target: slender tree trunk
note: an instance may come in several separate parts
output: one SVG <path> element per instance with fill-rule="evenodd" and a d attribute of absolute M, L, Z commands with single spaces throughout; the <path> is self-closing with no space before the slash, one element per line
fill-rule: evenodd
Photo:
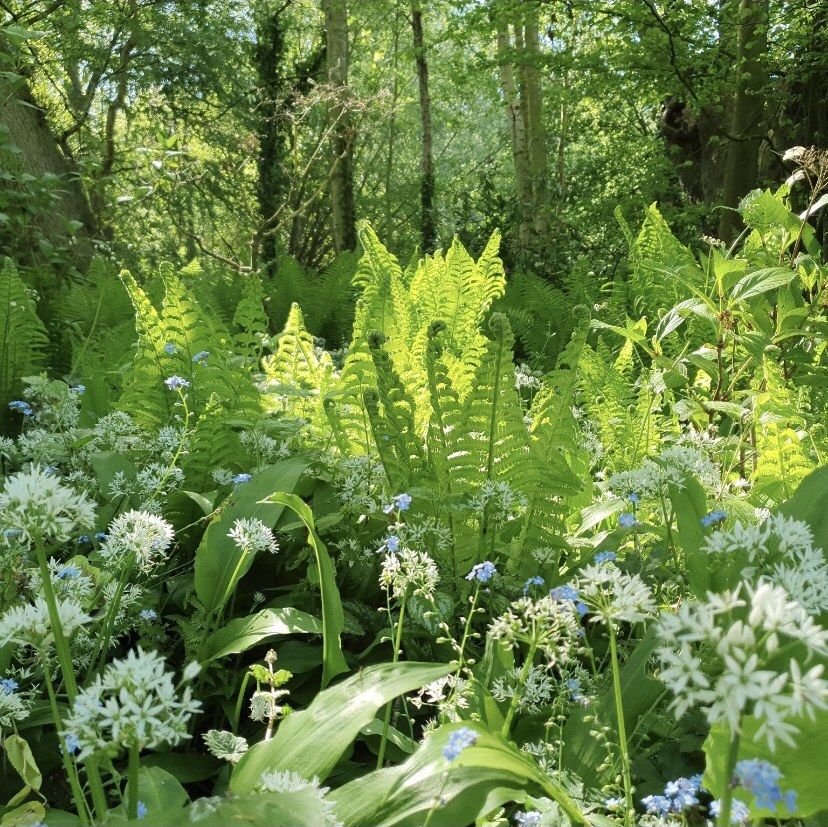
<path fill-rule="evenodd" d="M 431 111 L 431 102 L 429 90 L 429 72 L 425 52 L 422 12 L 419 0 L 412 0 L 412 23 L 418 82 L 422 136 L 420 193 L 421 197 L 421 231 L 422 247 L 424 252 L 433 252 L 437 245 L 437 232 L 434 208 L 435 180 L 433 157 L 433 137 Z"/>
<path fill-rule="evenodd" d="M 392 183 L 395 158 L 397 127 L 397 109 L 399 94 L 398 66 L 400 29 L 399 0 L 395 0 L 393 26 L 392 79 L 390 112 L 388 122 L 388 139 L 385 170 L 384 189 L 384 232 L 382 236 L 386 238 L 390 236 L 393 223 L 392 208 Z"/>
<path fill-rule="evenodd" d="M 327 45 L 327 67 L 328 81 L 336 98 L 329 106 L 329 118 L 332 130 L 331 141 L 334 167 L 330 185 L 331 193 L 333 241 L 336 252 L 355 249 L 357 241 L 356 236 L 353 174 L 353 148 L 354 138 L 348 105 L 348 32 L 346 0 L 323 0 Z"/>
<path fill-rule="evenodd" d="M 738 10 L 736 84 L 730 129 L 732 140 L 728 147 L 722 198 L 725 207 L 735 208 L 750 189 L 756 185 L 765 109 L 763 92 L 765 77 L 763 62 L 768 46 L 768 0 L 741 0 Z M 741 228 L 741 220 L 735 209 L 725 209 L 722 214 L 719 226 L 719 236 L 726 241 L 732 240 Z"/>
<path fill-rule="evenodd" d="M 525 123 L 519 94 L 515 81 L 512 62 L 513 58 L 513 49 L 508 24 L 505 20 L 497 19 L 497 41 L 501 88 L 504 98 L 508 129 L 510 134 L 519 212 L 519 243 L 523 252 L 529 249 L 533 233 L 532 226 L 532 194 L 530 181 Z"/>
<path fill-rule="evenodd" d="M 275 230 L 289 187 L 287 168 L 290 152 L 289 131 L 282 112 L 282 102 L 285 92 L 284 64 L 286 47 L 281 13 L 277 11 L 264 15 L 257 23 L 255 60 L 259 83 L 258 120 L 258 139 L 259 145 L 257 194 L 262 218 L 261 233 L 261 243 L 258 257 L 266 273 L 273 276 L 278 253 L 277 235 Z"/>
<path fill-rule="evenodd" d="M 545 126 L 543 122 L 543 95 L 540 76 L 540 66 L 538 6 L 533 0 L 526 5 L 522 42 L 523 48 L 521 67 L 523 97 L 525 101 L 524 111 L 529 160 L 529 173 L 532 190 L 532 207 L 534 239 L 533 251 L 543 256 L 547 251 L 550 235 L 550 208 L 548 154 Z"/>

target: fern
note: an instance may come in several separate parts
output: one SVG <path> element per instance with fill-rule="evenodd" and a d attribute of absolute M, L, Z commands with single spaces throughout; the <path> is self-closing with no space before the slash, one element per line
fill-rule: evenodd
<path fill-rule="evenodd" d="M 7 258 L 0 270 L 0 348 L 0 407 L 4 434 L 8 432 L 12 416 L 6 405 L 18 396 L 22 388 L 22 378 L 42 370 L 45 365 L 45 353 L 48 346 L 48 337 L 44 326 L 37 314 L 34 301 L 29 290 L 20 278 L 12 261 Z"/>

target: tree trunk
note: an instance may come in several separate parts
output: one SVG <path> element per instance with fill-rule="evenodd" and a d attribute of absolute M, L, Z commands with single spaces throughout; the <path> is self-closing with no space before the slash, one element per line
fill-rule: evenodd
<path fill-rule="evenodd" d="M 437 245 L 437 232 L 434 208 L 435 180 L 433 157 L 433 137 L 431 111 L 431 101 L 429 91 L 429 72 L 425 52 L 422 13 L 419 0 L 412 0 L 412 23 L 418 82 L 422 136 L 420 193 L 421 197 L 421 231 L 422 247 L 424 252 L 433 252 Z"/>
<path fill-rule="evenodd" d="M 97 226 L 83 187 L 79 172 L 74 163 L 61 152 L 59 145 L 47 122 L 43 111 L 34 100 L 26 79 L 0 84 L 0 123 L 6 133 L 4 144 L 16 148 L 15 154 L 9 153 L 8 169 L 4 171 L 9 173 L 0 184 L 0 188 L 12 190 L 19 188 L 15 180 L 20 174 L 47 181 L 50 175 L 56 183 L 53 192 L 55 197 L 49 210 L 39 211 L 34 220 L 38 232 L 55 247 L 64 244 L 72 233 L 78 239 L 73 255 L 73 263 L 80 271 L 84 269 L 93 252 L 90 240 L 96 235 Z M 19 238 L 14 238 L 6 249 L 10 254 L 19 246 L 22 251 L 28 245 Z M 15 50 L 0 33 L 0 51 L 11 55 Z M 81 226 L 73 233 L 69 228 L 70 222 L 76 222 Z M 25 68 L 17 68 L 18 72 L 25 75 Z"/>
<path fill-rule="evenodd" d="M 327 79 L 334 97 L 329 106 L 329 121 L 331 129 L 331 140 L 333 169 L 330 186 L 331 194 L 333 242 L 336 252 L 355 249 L 357 241 L 356 236 L 353 173 L 353 148 L 354 138 L 348 105 L 348 32 L 346 0 L 322 0 L 325 16 L 327 51 Z"/>
<path fill-rule="evenodd" d="M 501 89 L 504 97 L 507 120 L 507 126 L 510 135 L 519 212 L 519 225 L 518 238 L 522 252 L 530 248 L 533 233 L 532 210 L 532 194 L 529 169 L 525 123 L 521 105 L 521 101 L 515 81 L 512 63 L 513 57 L 511 53 L 513 49 L 507 21 L 498 19 L 497 24 L 497 42 Z"/>
<path fill-rule="evenodd" d="M 543 116 L 543 98 L 539 63 L 540 59 L 538 21 L 538 5 L 531 0 L 527 5 L 523 30 L 522 79 L 523 95 L 525 102 L 523 109 L 525 118 L 529 160 L 529 172 L 532 189 L 532 207 L 534 239 L 532 244 L 533 252 L 542 256 L 546 254 L 550 236 L 550 212 L 548 152 Z"/>
<path fill-rule="evenodd" d="M 738 11 L 736 85 L 729 133 L 732 139 L 728 147 L 723 186 L 722 201 L 725 207 L 720 220 L 719 235 L 724 241 L 732 241 L 742 226 L 740 217 L 735 210 L 740 201 L 757 182 L 759 154 L 763 138 L 764 115 L 765 111 L 763 89 L 765 78 L 763 62 L 768 46 L 768 0 L 741 0 Z"/>

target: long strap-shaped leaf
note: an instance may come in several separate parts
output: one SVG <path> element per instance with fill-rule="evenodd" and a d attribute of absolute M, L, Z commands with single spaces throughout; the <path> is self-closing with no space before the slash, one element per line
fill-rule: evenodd
<path fill-rule="evenodd" d="M 415 690 L 442 677 L 457 665 L 403 662 L 395 664 L 388 663 L 371 666 L 338 684 L 319 693 L 307 709 L 290 715 L 282 721 L 273 739 L 258 743 L 246 752 L 233 771 L 230 782 L 231 792 L 241 795 L 253 791 L 259 784 L 262 773 L 277 770 L 296 772 L 306 778 L 316 777 L 323 781 L 330 773 L 341 756 L 361 731 L 371 723 L 381 707 L 398 695 Z"/>
<path fill-rule="evenodd" d="M 344 623 L 344 615 L 336 581 L 332 562 L 327 550 L 315 530 L 313 514 L 307 504 L 296 495 L 277 491 L 262 502 L 279 504 L 291 509 L 305 525 L 308 533 L 308 543 L 313 548 L 316 560 L 321 594 L 323 637 L 323 665 L 322 688 L 326 687 L 333 677 L 349 670 L 342 651 L 340 636 Z"/>

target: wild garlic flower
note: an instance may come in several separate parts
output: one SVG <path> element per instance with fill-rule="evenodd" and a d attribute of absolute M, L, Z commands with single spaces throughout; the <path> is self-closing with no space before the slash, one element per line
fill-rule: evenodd
<path fill-rule="evenodd" d="M 81 603 L 92 594 L 95 587 L 95 581 L 86 572 L 72 562 L 63 563 L 50 557 L 48 564 L 50 579 L 54 593 L 59 597 L 70 598 L 77 602 Z M 31 569 L 27 571 L 31 591 L 36 594 L 42 592 L 42 581 L 40 569 Z"/>
<path fill-rule="evenodd" d="M 488 632 L 492 639 L 502 641 L 514 647 L 521 643 L 535 647 L 544 653 L 550 665 L 567 662 L 570 658 L 571 649 L 576 646 L 581 628 L 578 614 L 572 602 L 560 602 L 548 595 L 535 600 L 529 597 L 522 597 L 512 603 L 507 610 L 490 624 Z"/>
<path fill-rule="evenodd" d="M 96 754 L 116 755 L 123 749 L 137 748 L 141 750 L 166 744 L 173 746 L 190 737 L 186 729 L 192 716 L 200 710 L 201 703 L 193 698 L 189 685 L 180 692 L 173 682 L 172 673 L 166 670 L 164 659 L 155 652 L 145 652 L 140 647 L 129 652 L 125 659 L 116 659 L 86 688 L 76 696 L 71 712 L 65 719 L 65 736 L 71 735 L 78 743 L 80 760 Z M 181 682 L 192 679 L 192 670 L 187 668 Z"/>
<path fill-rule="evenodd" d="M 528 504 L 526 496 L 515 490 L 506 482 L 487 481 L 482 485 L 477 493 L 469 499 L 467 505 L 470 510 L 481 517 L 485 514 L 491 519 L 500 522 L 507 521 L 515 518 L 525 510 Z"/>
<path fill-rule="evenodd" d="M 455 674 L 451 674 L 432 682 L 419 690 L 417 694 L 409 698 L 412 705 L 418 709 L 422 708 L 426 704 L 436 706 L 441 717 L 456 723 L 465 717 L 460 712 L 469 708 L 468 693 L 470 686 L 468 680 L 459 677 Z"/>
<path fill-rule="evenodd" d="M 38 537 L 45 542 L 66 543 L 74 533 L 91 529 L 95 522 L 95 505 L 89 498 L 63 485 L 58 477 L 35 465 L 27 471 L 17 473 L 6 478 L 4 488 L 0 495 L 0 528 L 16 531 L 23 542 L 33 544 Z"/>
<path fill-rule="evenodd" d="M 245 738 L 237 736 L 233 732 L 211 729 L 204 736 L 205 745 L 214 757 L 226 761 L 231 764 L 236 764 L 248 749 L 249 745 Z"/>
<path fill-rule="evenodd" d="M 632 623 L 642 622 L 655 613 L 656 607 L 650 589 L 637 574 L 631 575 L 623 572 L 615 565 L 603 563 L 590 565 L 581 570 L 577 579 L 577 587 L 580 601 L 585 604 L 591 616 L 591 621 L 607 623 L 621 621 Z"/>
<path fill-rule="evenodd" d="M 663 613 L 657 627 L 659 642 L 657 652 L 661 665 L 661 679 L 675 696 L 671 706 L 679 717 L 695 706 L 702 708 L 709 723 L 726 723 L 732 731 L 738 731 L 743 714 L 753 714 L 761 722 L 756 736 L 764 739 L 772 751 L 778 739 L 794 746 L 797 729 L 790 719 L 800 715 L 813 716 L 816 710 L 828 707 L 828 682 L 823 677 L 824 666 L 818 664 L 805 671 L 796 657 L 781 659 L 781 653 L 791 645 L 807 658 L 828 654 L 828 632 L 815 623 L 809 614 L 780 587 L 763 583 L 717 594 L 709 593 L 705 602 L 685 602 L 676 614 Z"/>
<path fill-rule="evenodd" d="M 629 499 L 631 494 L 639 497 L 651 497 L 660 496 L 666 486 L 671 484 L 683 489 L 688 476 L 696 477 L 705 487 L 714 488 L 720 482 L 720 471 L 707 455 L 699 449 L 689 445 L 677 444 L 666 449 L 653 459 L 647 459 L 636 469 L 615 474 L 608 481 L 609 489 L 618 497 Z"/>
<path fill-rule="evenodd" d="M 259 791 L 265 793 L 280 793 L 296 800 L 296 809 L 308 813 L 314 812 L 315 823 L 322 827 L 344 827 L 336 815 L 333 803 L 326 798 L 329 788 L 321 787 L 318 777 L 307 780 L 294 771 L 263 772 L 260 779 Z"/>
<path fill-rule="evenodd" d="M 0 679 L 0 730 L 14 728 L 16 723 L 24 720 L 28 717 L 33 701 L 29 696 L 18 691 L 19 687 L 16 680 L 10 678 Z"/>
<path fill-rule="evenodd" d="M 34 602 L 12 607 L 0 618 L 0 646 L 10 643 L 38 648 L 51 645 L 54 641 L 48 608 L 44 596 L 38 596 Z M 69 638 L 75 630 L 92 619 L 85 613 L 77 602 L 71 599 L 63 599 L 57 598 L 56 602 L 60 623 L 65 637 Z"/>
<path fill-rule="evenodd" d="M 739 521 L 730 529 L 717 531 L 708 538 L 703 548 L 709 554 L 731 557 L 740 565 L 742 578 L 749 580 L 761 579 L 782 587 L 791 595 L 811 614 L 818 615 L 828 610 L 828 563 L 822 550 L 814 547 L 812 531 L 807 523 L 775 513 L 762 523 L 754 525 L 742 525 Z"/>
<path fill-rule="evenodd" d="M 131 510 L 116 517 L 109 526 L 107 537 L 103 543 L 99 552 L 111 568 L 134 565 L 143 572 L 149 572 L 158 565 L 166 560 L 168 551 L 174 537 L 173 527 L 163 518 L 145 511 Z"/>
<path fill-rule="evenodd" d="M 557 685 L 553 679 L 546 665 L 532 665 L 529 669 L 523 687 L 519 689 L 521 673 L 521 668 L 516 667 L 494 681 L 491 686 L 491 694 L 497 702 L 511 701 L 518 692 L 517 710 L 534 714 L 539 712 L 552 701 Z"/>
<path fill-rule="evenodd" d="M 379 583 L 384 590 L 389 591 L 394 598 L 402 599 L 410 589 L 414 595 L 419 595 L 427 598 L 432 596 L 439 580 L 439 576 L 435 561 L 426 553 L 405 548 L 397 553 L 387 554 L 383 559 Z"/>
<path fill-rule="evenodd" d="M 275 554 L 278 550 L 278 544 L 272 531 L 260 520 L 256 518 L 243 518 L 235 520 L 227 536 L 233 540 L 238 549 L 244 553 L 254 554 L 266 551 Z"/>

